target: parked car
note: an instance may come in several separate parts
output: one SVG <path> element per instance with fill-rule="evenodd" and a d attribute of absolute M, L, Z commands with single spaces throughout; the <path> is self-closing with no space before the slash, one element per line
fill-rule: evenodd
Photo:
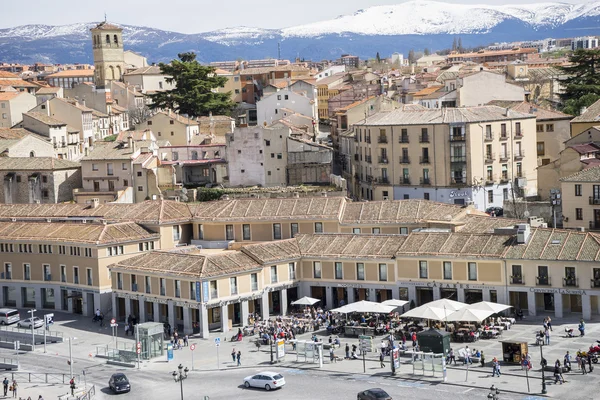
<path fill-rule="evenodd" d="M 503 208 L 499 207 L 488 207 L 485 212 L 490 215 L 497 216 L 495 217 L 503 216 Z"/>
<path fill-rule="evenodd" d="M 357 395 L 357 400 L 393 400 L 391 396 L 381 388 L 373 388 L 365 391 L 359 392 Z"/>
<path fill-rule="evenodd" d="M 109 388 L 115 393 L 121 393 L 128 392 L 132 389 L 129 381 L 125 374 L 121 373 L 115 373 L 110 377 L 109 382 Z"/>
<path fill-rule="evenodd" d="M 0 324 L 3 325 L 9 325 L 18 322 L 20 319 L 20 315 L 17 309 L 1 308 L 0 311 Z"/>
<path fill-rule="evenodd" d="M 17 323 L 18 328 L 25 328 L 30 329 L 32 325 L 32 323 L 34 328 L 40 328 L 44 326 L 44 320 L 40 318 L 36 317 L 32 318 L 29 318 L 22 320 Z"/>
<path fill-rule="evenodd" d="M 247 388 L 254 387 L 259 388 L 263 388 L 268 391 L 272 389 L 280 388 L 285 385 L 285 379 L 281 374 L 273 372 L 264 371 L 254 375 L 244 378 L 244 386 Z"/>

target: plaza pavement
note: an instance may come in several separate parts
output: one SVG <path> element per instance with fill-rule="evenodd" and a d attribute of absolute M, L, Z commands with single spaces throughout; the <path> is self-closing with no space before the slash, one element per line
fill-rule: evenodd
<path fill-rule="evenodd" d="M 541 330 L 543 315 L 519 321 L 498 340 L 483 340 L 468 344 L 471 349 L 483 350 L 486 356 L 486 367 L 470 366 L 467 377 L 467 368 L 461 364 L 447 367 L 447 378 L 445 384 L 488 389 L 494 383 L 501 391 L 518 393 L 531 400 L 541 396 L 540 348 L 534 345 L 535 332 Z M 262 367 L 266 368 L 308 369 L 312 372 L 334 372 L 340 376 L 363 374 L 363 364 L 361 360 L 346 360 L 331 364 L 326 350 L 322 370 L 318 365 L 296 361 L 296 354 L 291 351 L 291 346 L 285 346 L 288 353 L 283 361 L 270 366 L 269 346 L 262 346 L 258 352 L 254 343 L 256 337 L 245 337 L 242 342 L 228 342 L 234 332 L 222 333 L 212 333 L 209 339 L 191 337 L 189 341 L 197 346 L 193 352 L 187 347 L 174 351 L 174 359 L 167 363 L 166 356 L 141 363 L 140 369 L 161 376 L 165 372 L 165 379 L 171 379 L 166 375 L 180 363 L 194 371 L 207 371 Z M 73 344 L 74 373 L 79 374 L 86 368 L 88 381 L 94 384 L 95 378 L 101 375 L 96 384 L 104 384 L 110 374 L 124 368 L 105 365 L 105 360 L 96 357 L 96 348 L 112 343 L 111 328 L 92 323 L 90 318 L 70 314 L 55 312 L 55 324 L 51 329 L 63 332 L 65 337 L 74 337 Z M 577 350 L 587 350 L 600 336 L 600 319 L 586 321 L 586 337 L 566 338 L 564 331 L 565 326 L 576 328 L 580 316 L 568 316 L 562 319 L 554 319 L 550 345 L 543 346 L 544 356 L 552 366 L 556 359 L 562 360 L 567 349 L 574 356 Z M 21 371 L 69 373 L 68 358 L 68 341 L 58 344 L 47 344 L 47 354 L 43 354 L 43 346 L 37 346 L 34 353 L 21 354 Z M 501 365 L 502 376 L 492 378 L 490 362 L 494 357 L 502 358 L 500 340 L 521 340 L 528 341 L 534 369 L 529 371 L 529 391 L 525 374 L 519 365 Z M 409 356 L 402 357 L 400 367 L 395 376 L 391 376 L 389 359 L 386 359 L 386 368 L 380 368 L 377 355 L 370 352 L 366 359 L 366 374 L 409 382 L 422 382 L 441 383 L 441 373 L 433 377 L 430 372 L 413 374 Z M 554 379 L 551 372 L 546 373 L 548 396 L 556 398 L 575 398 L 572 391 L 597 385 L 589 385 L 590 379 L 595 381 L 600 369 L 596 369 L 591 375 L 582 375 L 573 361 L 574 372 L 563 374 L 568 382 L 563 385 L 553 384 Z M 36 399 L 43 389 L 44 398 L 54 398 L 67 392 L 62 385 L 29 384 L 21 382 L 19 395 Z M 357 339 L 340 337 L 342 347 L 336 350 L 336 356 L 344 357 L 344 344 L 357 344 Z M 121 323 L 117 331 L 119 343 L 135 344 L 131 336 L 126 337 Z M 233 348 L 242 352 L 241 367 L 233 363 L 230 354 Z M 0 351 L 3 357 L 14 357 L 14 351 L 5 349 Z M 323 330 L 316 333 L 325 343 L 329 337 Z M 309 332 L 297 338 L 308 340 L 313 332 Z M 218 336 L 221 340 L 220 347 L 216 348 L 214 340 Z M 455 351 L 465 345 L 452 343 Z M 379 343 L 381 337 L 375 337 L 375 344 Z M 593 387 L 589 392 L 595 394 Z M 586 398 L 582 395 L 576 398 Z"/>

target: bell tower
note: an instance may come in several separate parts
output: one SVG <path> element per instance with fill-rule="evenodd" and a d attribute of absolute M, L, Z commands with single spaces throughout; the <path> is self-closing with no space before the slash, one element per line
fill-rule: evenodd
<path fill-rule="evenodd" d="M 95 67 L 94 80 L 97 89 L 103 89 L 108 88 L 111 81 L 120 81 L 125 70 L 123 43 L 122 38 L 122 28 L 104 21 L 99 24 L 90 30 L 92 36 L 94 65 Z"/>

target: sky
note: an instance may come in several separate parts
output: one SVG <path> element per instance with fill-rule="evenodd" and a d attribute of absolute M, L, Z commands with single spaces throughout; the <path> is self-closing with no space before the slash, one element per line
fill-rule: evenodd
<path fill-rule="evenodd" d="M 97 6 L 87 7 L 83 4 L 91 4 L 90 0 L 54 0 L 50 3 L 46 0 L 28 0 L 26 10 L 18 1 L 2 0 L 7 3 L 2 6 L 0 28 L 6 28 L 22 25 L 35 24 L 64 25 L 82 22 L 94 22 L 103 20 L 105 11 L 109 21 L 121 24 L 145 26 L 184 33 L 196 33 L 237 26 L 246 26 L 264 28 L 281 28 L 325 20 L 373 6 L 382 5 L 399 4 L 403 0 L 301 0 L 295 4 L 288 0 L 227 0 L 223 2 L 204 0 L 126 0 L 105 2 L 107 9 L 103 10 Z M 550 2 L 554 0 L 444 0 L 449 3 L 478 4 L 517 4 Z M 581 3 L 586 0 L 561 0 L 565 3 Z M 114 6 L 115 10 L 111 10 L 108 5 Z"/>

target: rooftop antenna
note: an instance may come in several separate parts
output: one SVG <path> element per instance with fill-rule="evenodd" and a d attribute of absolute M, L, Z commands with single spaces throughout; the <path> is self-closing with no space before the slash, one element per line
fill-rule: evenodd
<path fill-rule="evenodd" d="M 281 60 L 281 49 L 280 42 L 278 42 L 278 60 Z"/>
<path fill-rule="evenodd" d="M 104 22 L 106 23 L 107 21 L 107 16 L 106 11 L 104 14 L 105 18 Z"/>

